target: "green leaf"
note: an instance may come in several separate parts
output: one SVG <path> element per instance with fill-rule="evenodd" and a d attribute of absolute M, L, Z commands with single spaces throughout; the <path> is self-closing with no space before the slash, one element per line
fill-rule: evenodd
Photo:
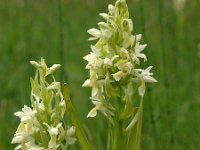
<path fill-rule="evenodd" d="M 140 150 L 141 133 L 142 125 L 142 113 L 140 113 L 139 117 L 136 123 L 129 132 L 128 134 L 129 134 L 128 140 L 126 148 L 126 150 Z"/>
<path fill-rule="evenodd" d="M 77 116 L 75 112 L 75 110 L 72 104 L 69 93 L 68 85 L 65 83 L 63 86 L 62 92 L 64 97 L 65 102 L 67 111 L 69 115 L 71 121 L 73 125 L 74 127 L 75 125 L 76 131 L 76 135 L 80 144 L 80 146 L 81 146 L 83 150 L 91 150 L 91 147 L 85 134 L 78 120 Z"/>
<path fill-rule="evenodd" d="M 140 104 L 139 108 L 136 111 L 136 113 L 134 117 L 131 122 L 126 129 L 126 133 L 127 131 L 129 135 L 128 136 L 128 140 L 126 148 L 126 150 L 139 150 L 140 148 L 141 133 L 142 125 L 142 117 L 143 105 L 142 107 L 143 103 L 143 97 L 141 97 Z"/>

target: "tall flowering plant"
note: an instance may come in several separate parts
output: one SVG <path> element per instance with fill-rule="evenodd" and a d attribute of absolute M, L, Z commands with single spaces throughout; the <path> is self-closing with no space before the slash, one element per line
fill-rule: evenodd
<path fill-rule="evenodd" d="M 60 82 L 57 82 L 53 74 L 60 66 L 58 63 L 48 68 L 45 62 L 42 58 L 40 62 L 33 61 L 29 61 L 36 69 L 35 79 L 31 78 L 31 85 L 32 89 L 31 94 L 31 106 L 33 107 L 24 106 L 21 111 L 16 112 L 15 115 L 20 118 L 20 123 L 14 136 L 11 143 L 19 145 L 14 149 L 31 150 L 53 150 L 57 149 L 66 150 L 69 145 L 73 144 L 76 140 L 73 136 L 75 133 L 75 127 L 67 125 L 64 120 L 64 116 L 66 109 L 65 102 L 62 95 Z M 50 80 L 50 82 L 47 81 Z"/>
<path fill-rule="evenodd" d="M 108 9 L 108 13 L 101 13 L 100 16 L 106 21 L 98 23 L 99 29 L 93 28 L 87 31 L 93 36 L 88 40 L 97 40 L 96 44 L 91 45 L 91 53 L 87 55 L 83 58 L 88 61 L 86 68 L 90 73 L 90 77 L 83 83 L 83 87 L 92 87 L 91 99 L 94 106 L 86 117 L 95 117 L 99 111 L 104 115 L 108 122 L 108 135 L 107 150 L 139 150 L 140 146 L 141 130 L 142 123 L 143 99 L 145 92 L 145 84 L 150 83 L 157 82 L 152 76 L 151 70 L 152 65 L 143 70 L 140 66 L 141 61 L 147 61 L 147 57 L 143 52 L 147 44 L 140 44 L 142 34 L 133 34 L 133 23 L 129 16 L 127 5 L 125 0 L 117 0 L 114 6 L 109 4 Z M 64 150 L 78 139 L 81 149 L 86 150 L 92 150 L 91 146 L 77 118 L 75 110 L 70 99 L 69 90 L 67 84 L 63 84 L 62 90 L 60 82 L 57 82 L 53 74 L 60 66 L 58 63 L 48 68 L 43 57 L 39 62 L 33 61 L 29 62 L 36 68 L 36 74 L 34 79 L 31 78 L 31 107 L 26 106 L 20 111 L 14 114 L 20 118 L 20 123 L 14 136 L 11 143 L 19 145 L 14 149 L 31 150 L 54 150 L 58 149 Z M 73 126 L 68 126 L 65 121 L 64 116 L 66 111 Z M 74 136 L 76 133 L 76 139 Z"/>
<path fill-rule="evenodd" d="M 87 117 L 96 117 L 97 112 L 101 112 L 109 122 L 108 139 L 108 149 L 116 150 L 117 149 L 123 150 L 124 149 L 131 149 L 135 150 L 139 149 L 141 127 L 143 99 L 145 92 L 145 83 L 152 83 L 157 81 L 152 77 L 153 73 L 150 72 L 153 66 L 143 69 L 139 66 L 141 61 L 147 61 L 147 58 L 143 51 L 147 45 L 140 43 L 142 35 L 133 33 L 133 23 L 129 16 L 126 0 L 116 0 L 115 6 L 111 5 L 108 6 L 108 13 L 100 13 L 100 16 L 106 21 L 98 23 L 99 29 L 93 28 L 88 30 L 88 33 L 93 36 L 88 40 L 97 40 L 96 44 L 92 45 L 90 54 L 86 55 L 84 58 L 88 63 L 85 68 L 89 70 L 90 76 L 83 84 L 83 87 L 92 87 L 91 98 L 93 105 L 94 103 L 94 108 L 88 113 Z M 139 101 L 139 106 L 134 106 L 132 101 Z"/>

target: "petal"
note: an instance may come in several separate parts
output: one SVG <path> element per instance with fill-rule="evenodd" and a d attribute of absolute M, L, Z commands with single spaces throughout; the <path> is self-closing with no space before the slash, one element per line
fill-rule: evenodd
<path fill-rule="evenodd" d="M 126 49 L 122 48 L 121 47 L 120 53 L 120 57 L 124 59 L 124 60 L 128 60 L 129 58 L 129 53 Z"/>
<path fill-rule="evenodd" d="M 55 127 L 58 129 L 62 126 L 62 122 L 61 122 Z"/>
<path fill-rule="evenodd" d="M 87 55 L 82 58 L 89 62 L 94 60 L 95 58 L 94 53 L 91 53 Z"/>
<path fill-rule="evenodd" d="M 53 73 L 61 67 L 61 65 L 59 64 L 54 64 L 54 65 L 47 69 L 47 71 L 46 76 Z"/>
<path fill-rule="evenodd" d="M 156 82 L 158 81 L 154 78 L 150 76 L 144 76 L 143 78 L 145 82 L 152 83 Z"/>
<path fill-rule="evenodd" d="M 16 146 L 14 150 L 18 150 L 22 148 L 22 145 L 18 145 L 17 148 Z"/>
<path fill-rule="evenodd" d="M 144 70 L 142 70 L 141 75 L 142 76 L 149 76 L 154 74 L 152 73 L 150 73 L 150 71 L 153 67 L 154 66 L 150 66 Z"/>
<path fill-rule="evenodd" d="M 127 62 L 128 61 L 122 59 L 120 60 L 116 63 L 113 65 L 115 66 L 120 70 L 122 70 Z"/>
<path fill-rule="evenodd" d="M 95 117 L 97 114 L 97 110 L 95 106 L 89 113 L 88 112 L 87 118 L 91 117 Z"/>
<path fill-rule="evenodd" d="M 110 23 L 114 23 L 114 21 L 113 16 L 109 15 L 105 13 L 100 13 L 99 15 L 104 19 L 107 21 L 112 22 Z"/>
<path fill-rule="evenodd" d="M 61 87 L 60 82 L 54 82 L 53 84 L 47 87 L 47 90 L 59 90 Z"/>
<path fill-rule="evenodd" d="M 21 118 L 21 122 L 24 123 L 29 123 L 33 118 L 30 116 L 24 116 Z"/>
<path fill-rule="evenodd" d="M 20 117 L 21 119 L 24 115 L 25 114 L 21 111 L 17 111 L 19 112 L 15 112 L 14 115 Z"/>
<path fill-rule="evenodd" d="M 139 85 L 138 91 L 140 96 L 144 96 L 145 92 L 145 82 L 143 80 L 140 86 Z"/>
<path fill-rule="evenodd" d="M 90 87 L 91 85 L 91 83 L 89 79 L 87 79 L 82 85 L 82 87 Z"/>
<path fill-rule="evenodd" d="M 113 5 L 109 4 L 108 7 L 109 12 L 112 16 L 113 15 L 115 11 L 115 7 Z"/>
<path fill-rule="evenodd" d="M 107 66 L 112 66 L 112 62 L 111 59 L 107 58 L 104 59 L 104 64 Z"/>
<path fill-rule="evenodd" d="M 138 45 L 140 44 L 138 43 L 135 48 L 135 53 L 139 53 L 145 49 L 147 45 L 147 44 L 142 45 Z"/>
<path fill-rule="evenodd" d="M 67 144 L 70 145 L 74 144 L 75 143 L 77 139 L 72 137 L 68 137 L 67 140 Z"/>
<path fill-rule="evenodd" d="M 135 55 L 138 56 L 136 57 L 143 58 L 145 62 L 146 60 L 147 62 L 147 58 L 145 54 L 140 53 Z"/>
<path fill-rule="evenodd" d="M 116 72 L 118 73 L 112 74 L 114 79 L 117 81 L 119 81 L 124 75 L 125 74 L 121 71 Z"/>
<path fill-rule="evenodd" d="M 39 69 L 40 65 L 40 64 L 35 61 L 30 61 L 31 64 L 37 69 Z"/>
<path fill-rule="evenodd" d="M 50 137 L 51 136 L 58 135 L 59 131 L 57 128 L 51 127 L 49 130 Z"/>
<path fill-rule="evenodd" d="M 141 40 L 142 36 L 142 34 L 138 34 L 137 36 L 136 34 L 136 42 L 139 42 Z"/>
<path fill-rule="evenodd" d="M 101 34 L 100 30 L 93 28 L 91 30 L 90 28 L 87 32 L 93 36 L 98 38 L 102 35 Z"/>
<path fill-rule="evenodd" d="M 92 97 L 91 95 L 92 99 L 98 99 L 99 89 L 97 87 L 93 87 L 92 90 Z"/>
<path fill-rule="evenodd" d="M 24 139 L 23 136 L 16 136 L 12 139 L 11 143 L 13 144 L 18 143 L 22 143 Z"/>
<path fill-rule="evenodd" d="M 74 126 L 70 127 L 67 131 L 67 136 L 71 136 L 75 134 L 75 127 Z"/>
<path fill-rule="evenodd" d="M 90 37 L 88 40 L 90 41 L 98 39 L 97 37 Z"/>
<path fill-rule="evenodd" d="M 20 123 L 17 129 L 16 134 L 23 132 L 24 132 L 25 128 L 25 124 L 24 123 Z"/>
<path fill-rule="evenodd" d="M 102 105 L 102 103 L 98 101 L 92 101 L 93 104 L 96 105 L 96 108 L 100 108 Z"/>
<path fill-rule="evenodd" d="M 26 113 L 31 113 L 32 111 L 33 110 L 29 107 L 25 105 L 24 104 L 24 108 L 22 108 L 23 112 Z"/>

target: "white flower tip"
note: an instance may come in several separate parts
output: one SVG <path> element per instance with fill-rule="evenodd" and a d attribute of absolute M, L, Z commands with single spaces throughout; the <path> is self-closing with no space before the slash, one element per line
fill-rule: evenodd
<path fill-rule="evenodd" d="M 97 115 L 97 111 L 96 108 L 94 108 L 88 113 L 87 118 L 92 117 L 92 118 L 96 116 Z"/>
<path fill-rule="evenodd" d="M 12 139 L 11 144 L 21 143 L 23 141 L 23 137 L 21 136 L 16 136 Z"/>
<path fill-rule="evenodd" d="M 52 135 L 58 135 L 59 131 L 57 128 L 52 128 L 49 130 L 49 134 Z"/>
<path fill-rule="evenodd" d="M 47 87 L 47 90 L 56 90 L 60 89 L 61 85 L 60 87 L 60 82 L 54 82 L 53 84 Z"/>
<path fill-rule="evenodd" d="M 74 144 L 75 143 L 77 139 L 72 137 L 68 137 L 67 140 L 67 144 L 70 145 Z"/>
<path fill-rule="evenodd" d="M 154 77 L 152 80 L 153 84 L 154 83 L 158 82 Z"/>
<path fill-rule="evenodd" d="M 91 28 L 93 29 L 89 29 L 87 32 L 91 35 L 95 37 L 100 37 L 101 32 L 99 32 L 101 31 L 95 28 Z"/>
<path fill-rule="evenodd" d="M 107 18 L 108 16 L 108 14 L 104 13 L 99 13 L 100 16 L 104 18 Z"/>
<path fill-rule="evenodd" d="M 39 68 L 40 67 L 39 63 L 38 63 L 35 61 L 30 61 L 30 62 L 35 68 Z"/>
<path fill-rule="evenodd" d="M 114 13 L 115 9 L 115 7 L 113 5 L 109 4 L 108 7 L 109 13 L 112 14 Z"/>
<path fill-rule="evenodd" d="M 48 69 L 46 75 L 46 76 L 50 74 L 52 74 L 62 66 L 59 64 L 55 64 L 53 65 L 49 68 Z"/>
<path fill-rule="evenodd" d="M 27 123 L 30 122 L 33 118 L 30 116 L 23 116 L 21 119 L 22 124 L 23 123 Z"/>
<path fill-rule="evenodd" d="M 70 127 L 67 131 L 67 136 L 71 136 L 75 134 L 75 127 L 74 126 Z"/>
<path fill-rule="evenodd" d="M 112 74 L 114 79 L 117 81 L 121 81 L 120 80 L 124 75 L 122 71 L 118 71 L 117 73 L 113 74 Z"/>
<path fill-rule="evenodd" d="M 90 80 L 89 79 L 85 81 L 82 85 L 82 87 L 90 87 L 91 85 Z"/>
<path fill-rule="evenodd" d="M 104 60 L 104 64 L 108 66 L 112 66 L 112 62 L 109 58 L 105 58 Z"/>
<path fill-rule="evenodd" d="M 145 76 L 143 77 L 145 82 L 152 83 L 156 82 L 158 81 L 154 78 L 150 76 Z"/>
<path fill-rule="evenodd" d="M 137 36 L 136 34 L 136 41 L 139 42 L 141 40 L 142 36 L 142 34 L 138 34 Z"/>

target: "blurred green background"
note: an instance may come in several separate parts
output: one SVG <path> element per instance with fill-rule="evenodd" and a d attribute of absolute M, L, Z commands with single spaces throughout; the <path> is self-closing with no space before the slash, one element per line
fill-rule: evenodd
<path fill-rule="evenodd" d="M 62 63 L 64 81 L 70 85 L 71 95 L 79 117 L 92 142 L 95 150 L 101 150 L 105 149 L 106 137 L 106 122 L 100 114 L 96 119 L 86 119 L 87 114 L 93 105 L 89 99 L 90 93 L 90 89 L 82 88 L 81 85 L 88 76 L 88 71 L 84 69 L 86 64 L 82 57 L 90 52 L 90 44 L 87 40 L 89 36 L 86 31 L 90 28 L 96 27 L 97 22 L 102 20 L 97 14 L 101 12 L 107 12 L 107 5 L 111 3 L 114 4 L 115 0 L 7 0 L 1 0 L 0 3 L 0 150 L 9 150 L 15 147 L 10 142 L 20 120 L 12 114 L 19 109 L 25 104 L 30 105 L 30 77 L 34 75 L 34 69 L 29 63 L 30 60 L 38 60 L 43 56 L 49 66 L 55 63 Z M 148 85 L 148 90 L 145 96 L 142 141 L 142 150 L 195 150 L 200 149 L 200 78 L 200 0 L 187 0 L 182 9 L 178 11 L 174 5 L 174 0 L 127 0 L 129 8 L 130 16 L 133 20 L 134 24 L 134 32 L 143 34 L 143 43 L 147 43 L 148 47 L 145 51 L 149 59 L 148 64 L 154 66 L 153 72 L 158 82 L 152 86 Z M 61 70 L 57 75 L 59 81 Z M 71 149 L 80 149 L 76 147 Z"/>

